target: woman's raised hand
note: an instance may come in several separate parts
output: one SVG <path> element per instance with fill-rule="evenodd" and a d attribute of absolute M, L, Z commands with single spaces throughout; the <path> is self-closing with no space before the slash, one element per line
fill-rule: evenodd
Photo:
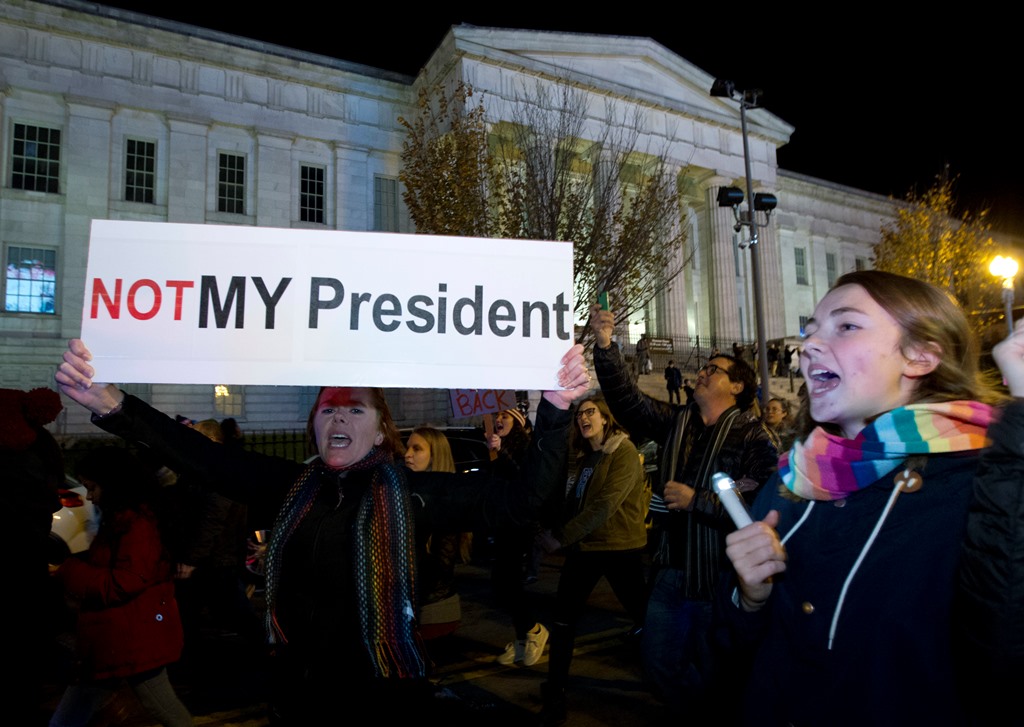
<path fill-rule="evenodd" d="M 772 591 L 771 579 L 786 569 L 786 552 L 774 528 L 778 525 L 779 513 L 773 510 L 768 513 L 763 521 L 755 522 L 741 529 L 732 532 L 726 538 L 726 553 L 733 565 L 738 577 L 742 608 L 747 611 L 755 611 L 760 609 L 768 599 Z"/>
<path fill-rule="evenodd" d="M 1024 319 L 1019 319 L 1016 324 L 1012 334 L 995 346 L 992 351 L 993 357 L 999 368 L 1012 395 L 1016 397 L 1024 397 Z"/>
<path fill-rule="evenodd" d="M 92 378 L 96 372 L 89 363 L 92 358 L 90 351 L 80 339 L 71 339 L 68 343 L 68 348 L 63 355 L 63 361 L 58 368 L 54 377 L 62 393 L 95 414 L 103 416 L 118 408 L 123 400 L 124 394 L 114 385 L 94 383 Z"/>
<path fill-rule="evenodd" d="M 583 354 L 584 350 L 582 344 L 575 344 L 561 359 L 562 365 L 557 374 L 557 382 L 564 389 L 544 391 L 543 397 L 557 407 L 564 410 L 569 408 L 573 402 L 586 394 L 590 387 L 591 379 Z"/>

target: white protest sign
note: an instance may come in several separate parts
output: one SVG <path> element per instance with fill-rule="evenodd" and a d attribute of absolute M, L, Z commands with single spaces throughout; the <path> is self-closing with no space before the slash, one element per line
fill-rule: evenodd
<path fill-rule="evenodd" d="M 454 388 L 553 389 L 561 356 L 572 346 L 572 244 L 433 236 L 96 220 L 92 224 L 81 335 L 93 354 L 97 380 L 128 383 L 312 385 Z"/>

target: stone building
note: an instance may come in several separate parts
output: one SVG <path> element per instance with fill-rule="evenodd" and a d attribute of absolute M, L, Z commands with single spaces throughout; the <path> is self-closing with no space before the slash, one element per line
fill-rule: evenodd
<path fill-rule="evenodd" d="M 641 116 L 647 140 L 678 169 L 684 216 L 693 260 L 670 288 L 650 305 L 645 320 L 649 334 L 728 342 L 755 338 L 749 255 L 729 209 L 715 204 L 720 186 L 744 186 L 743 146 L 737 102 L 708 95 L 714 78 L 650 39 L 456 26 L 449 31 L 416 78 L 177 23 L 71 0 L 6 0 L 0 6 L 0 236 L 6 271 L 2 282 L 6 305 L 0 316 L 0 387 L 48 386 L 66 341 L 80 331 L 90 221 L 102 219 L 413 232 L 398 179 L 404 131 L 396 119 L 411 112 L 420 85 L 464 79 L 489 96 L 488 121 L 501 122 L 527 84 L 566 83 L 585 94 L 595 108 L 606 103 Z M 817 298 L 839 274 L 869 264 L 871 248 L 894 206 L 886 197 L 779 170 L 775 150 L 787 143 L 794 128 L 765 109 L 747 112 L 754 187 L 778 196 L 778 208 L 759 235 L 768 339 L 797 334 Z M 235 416 L 245 429 L 302 427 L 315 388 L 235 386 L 225 381 L 220 387 L 151 385 L 132 387 L 160 409 L 197 418 Z M 401 390 L 392 399 L 401 424 L 445 420 L 447 392 Z M 93 431 L 81 412 L 71 407 L 58 425 L 66 433 Z"/>

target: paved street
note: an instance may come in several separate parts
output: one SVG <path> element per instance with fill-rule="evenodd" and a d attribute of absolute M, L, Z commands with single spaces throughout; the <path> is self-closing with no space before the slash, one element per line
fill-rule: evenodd
<path fill-rule="evenodd" d="M 462 622 L 456 633 L 429 642 L 429 651 L 436 664 L 436 679 L 489 727 L 530 724 L 540 708 L 539 685 L 546 675 L 547 655 L 534 667 L 502 666 L 494 661 L 512 635 L 509 619 L 490 595 L 490 568 L 483 563 L 458 566 L 457 586 L 462 598 Z M 659 723 L 663 716 L 660 707 L 642 685 L 635 647 L 625 636 L 631 625 L 603 580 L 591 598 L 589 611 L 580 626 L 573 665 L 569 726 L 588 727 L 611 725 L 627 727 Z M 176 666 L 171 673 L 176 690 L 195 716 L 196 725 L 258 727 L 269 724 L 265 714 L 266 676 L 265 665 L 228 635 L 207 634 L 205 654 L 196 663 Z M 561 565 L 560 557 L 548 556 L 542 565 L 537 582 L 526 587 L 542 621 L 548 622 Z M 140 710 L 131 692 L 124 690 L 96 723 L 102 727 L 154 727 L 154 723 Z M 55 686 L 52 696 L 55 704 L 60 694 Z"/>

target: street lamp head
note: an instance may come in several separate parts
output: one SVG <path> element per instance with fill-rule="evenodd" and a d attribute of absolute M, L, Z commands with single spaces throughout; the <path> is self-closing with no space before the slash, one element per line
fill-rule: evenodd
<path fill-rule="evenodd" d="M 744 201 L 744 193 L 739 187 L 722 187 L 718 189 L 717 198 L 717 203 L 719 207 L 737 207 Z"/>
<path fill-rule="evenodd" d="M 734 96 L 735 88 L 734 82 L 728 80 L 716 79 L 713 84 L 709 94 L 713 97 L 722 97 L 731 98 Z"/>
<path fill-rule="evenodd" d="M 1017 261 L 1009 256 L 1005 257 L 997 255 L 991 262 L 989 268 L 990 273 L 1005 280 L 1015 278 L 1019 268 Z"/>
<path fill-rule="evenodd" d="M 768 193 L 754 193 L 754 209 L 769 214 L 777 207 L 778 202 L 775 195 Z"/>

